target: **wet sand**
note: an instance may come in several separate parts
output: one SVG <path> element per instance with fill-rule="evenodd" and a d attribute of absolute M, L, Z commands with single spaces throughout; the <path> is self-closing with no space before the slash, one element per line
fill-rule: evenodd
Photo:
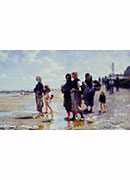
<path fill-rule="evenodd" d="M 35 119 L 31 117 L 36 115 L 35 106 L 35 99 L 34 94 L 25 95 L 13 94 L 0 94 L 0 129 L 14 129 L 19 130 L 28 129 L 32 130 L 45 129 L 90 129 L 94 130 L 107 129 L 130 129 L 130 90 L 122 89 L 118 92 L 114 93 L 116 94 L 110 95 L 107 92 L 107 100 L 108 112 L 103 114 L 99 115 L 98 111 L 99 109 L 98 96 L 99 98 L 99 92 L 96 93 L 95 100 L 94 113 L 86 117 L 84 122 L 78 123 L 73 122 L 69 123 L 64 120 L 65 115 L 65 111 L 63 105 L 63 99 L 62 95 L 59 91 L 55 91 L 54 94 L 54 98 L 51 104 L 54 110 L 54 117 L 52 121 L 50 122 L 43 122 L 43 120 L 47 119 L 51 119 L 51 117 L 45 118 L 41 118 Z M 88 123 L 91 119 L 92 123 Z"/>

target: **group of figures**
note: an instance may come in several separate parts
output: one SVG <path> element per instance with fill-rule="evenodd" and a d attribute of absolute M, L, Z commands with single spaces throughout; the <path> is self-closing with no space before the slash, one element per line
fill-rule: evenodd
<path fill-rule="evenodd" d="M 76 72 L 71 73 L 73 74 L 66 74 L 65 79 L 66 79 L 66 83 L 62 86 L 61 90 L 64 95 L 64 106 L 66 110 L 67 114 L 66 120 L 74 120 L 78 118 L 80 116 L 81 119 L 84 119 L 84 115 L 94 112 L 93 111 L 95 92 L 100 90 L 101 89 L 101 85 L 99 81 L 93 81 L 92 76 L 88 73 L 85 74 L 85 81 L 81 82 L 79 78 L 78 77 L 78 73 Z M 101 110 L 105 112 L 106 102 L 106 97 L 104 92 L 102 91 L 99 98 Z M 72 114 L 72 118 L 70 118 L 71 116 L 71 112 Z"/>
<path fill-rule="evenodd" d="M 120 83 L 119 77 L 117 75 L 116 79 L 113 79 L 111 75 L 109 77 L 105 76 L 106 77 L 102 78 L 102 84 L 104 84 L 106 88 L 106 92 L 107 91 L 110 93 L 108 94 L 113 94 L 114 92 L 114 88 L 115 86 L 117 93 L 119 91 Z"/>
<path fill-rule="evenodd" d="M 99 98 L 100 108 L 99 112 L 104 114 L 107 110 L 106 105 L 106 97 L 105 92 L 101 90 L 101 88 L 102 84 L 106 87 L 106 91 L 109 91 L 110 95 L 114 93 L 114 87 L 115 85 L 117 91 L 119 91 L 119 80 L 118 76 L 114 81 L 111 77 L 107 78 L 107 77 L 97 80 L 93 81 L 92 75 L 88 73 L 85 74 L 85 79 L 82 83 L 81 81 L 78 77 L 78 73 L 76 72 L 72 72 L 71 74 L 69 73 L 65 75 L 65 80 L 66 80 L 65 84 L 61 87 L 61 91 L 63 94 L 64 99 L 64 103 L 63 104 L 66 111 L 66 115 L 65 119 L 69 121 L 74 120 L 78 118 L 84 121 L 84 117 L 88 114 L 93 113 L 94 99 L 96 91 L 101 91 Z M 40 116 L 46 114 L 50 113 L 53 118 L 53 111 L 51 107 L 50 102 L 52 101 L 53 97 L 51 90 L 47 85 L 43 86 L 42 80 L 40 76 L 37 76 L 36 79 L 37 83 L 35 88 L 34 89 L 36 102 L 37 112 L 38 110 Z M 43 108 L 45 104 L 45 112 L 43 112 Z"/>
<path fill-rule="evenodd" d="M 48 114 L 50 112 L 53 118 L 53 111 L 50 105 L 51 100 L 53 99 L 53 94 L 52 96 L 51 90 L 48 85 L 46 85 L 44 86 L 42 82 L 42 78 L 39 76 L 36 77 L 37 84 L 35 88 L 34 89 L 36 104 L 37 111 L 38 111 L 40 116 L 45 115 L 43 114 Z M 45 103 L 45 112 L 43 112 L 43 109 Z"/>

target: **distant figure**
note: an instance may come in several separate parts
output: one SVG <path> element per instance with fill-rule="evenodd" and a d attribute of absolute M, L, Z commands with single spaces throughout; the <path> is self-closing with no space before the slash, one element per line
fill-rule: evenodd
<path fill-rule="evenodd" d="M 101 79 L 103 85 L 105 85 L 105 79 L 106 78 L 102 77 L 102 81 Z"/>
<path fill-rule="evenodd" d="M 118 92 L 119 91 L 120 83 L 119 76 L 117 76 L 115 82 L 116 91 Z"/>
<path fill-rule="evenodd" d="M 100 112 L 105 113 L 107 111 L 106 106 L 106 96 L 104 92 L 102 90 L 99 97 L 100 109 L 99 113 Z"/>
<path fill-rule="evenodd" d="M 109 80 L 109 94 L 113 94 L 114 92 L 114 81 L 111 77 Z"/>
<path fill-rule="evenodd" d="M 101 85 L 101 78 L 99 76 L 98 80 Z"/>
<path fill-rule="evenodd" d="M 109 91 L 110 87 L 109 81 L 108 77 L 105 76 L 104 83 L 105 83 L 106 91 Z"/>
<path fill-rule="evenodd" d="M 69 120 L 70 120 L 70 114 L 72 110 L 71 94 L 72 86 L 71 74 L 67 73 L 69 74 L 66 74 L 65 79 L 66 79 L 66 83 L 61 87 L 61 90 L 64 95 L 64 106 L 67 113 L 67 115 L 66 119 Z"/>
<path fill-rule="evenodd" d="M 48 111 L 49 109 L 52 116 L 53 118 L 53 111 L 50 105 L 51 100 L 53 99 L 53 95 L 51 93 L 51 88 L 50 90 L 49 86 L 46 85 L 45 88 L 44 96 L 45 108 L 45 114 L 48 114 L 50 112 Z"/>
<path fill-rule="evenodd" d="M 43 113 L 43 104 L 44 106 L 43 102 L 44 88 L 43 83 L 42 85 L 42 80 L 40 76 L 37 76 L 36 79 L 37 83 L 38 82 L 35 88 L 34 89 L 35 96 L 36 102 L 36 106 L 37 110 L 39 113 L 39 115 L 42 115 Z"/>

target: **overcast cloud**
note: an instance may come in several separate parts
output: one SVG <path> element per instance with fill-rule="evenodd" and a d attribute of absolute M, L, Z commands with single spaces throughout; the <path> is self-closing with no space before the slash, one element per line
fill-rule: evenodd
<path fill-rule="evenodd" d="M 123 73 L 126 67 L 130 65 L 130 51 L 20 51 L 0 51 L 0 90 L 27 89 L 33 89 L 35 82 L 35 75 L 41 75 L 44 83 L 48 84 L 54 88 L 59 88 L 64 81 L 64 77 L 65 73 L 75 71 L 79 72 L 79 76 L 83 81 L 84 73 L 89 72 L 96 78 L 111 73 L 111 65 L 113 61 L 115 64 L 115 69 L 117 73 Z"/>

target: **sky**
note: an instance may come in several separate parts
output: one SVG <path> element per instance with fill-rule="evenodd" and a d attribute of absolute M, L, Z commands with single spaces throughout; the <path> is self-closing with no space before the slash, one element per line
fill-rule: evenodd
<path fill-rule="evenodd" d="M 65 74 L 75 71 L 79 73 L 79 77 L 83 82 L 84 78 L 84 73 L 88 72 L 92 74 L 94 79 L 96 79 L 100 76 L 109 75 L 111 72 L 112 61 L 115 65 L 115 73 L 123 73 L 127 66 L 130 66 L 130 51 L 94 51 L 68 50 L 53 50 L 49 51 L 45 50 L 6 50 L 1 50 L 0 53 L 0 90 L 21 90 L 19 89 L 32 90 L 36 83 L 35 79 L 36 75 L 40 75 L 43 79 L 43 83 L 48 85 L 53 88 L 60 88 L 64 82 L 64 78 Z"/>

